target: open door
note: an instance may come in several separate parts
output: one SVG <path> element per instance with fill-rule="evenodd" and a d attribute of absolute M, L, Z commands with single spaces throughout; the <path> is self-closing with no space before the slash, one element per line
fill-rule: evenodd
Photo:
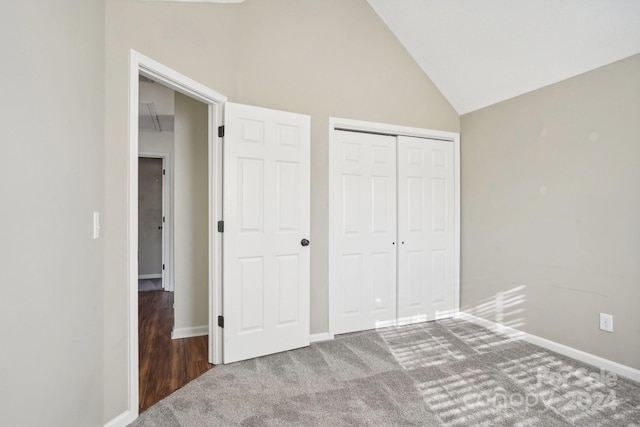
<path fill-rule="evenodd" d="M 224 364 L 306 346 L 309 340 L 310 251 L 309 243 L 310 223 L 310 116 L 230 103 L 225 106 L 224 177 L 223 291 L 224 335 L 223 352 Z"/>
<path fill-rule="evenodd" d="M 164 232 L 163 228 L 164 218 L 163 206 L 164 166 L 164 159 L 140 156 L 138 160 L 138 278 L 152 280 L 156 286 L 159 281 L 163 290 L 166 282 L 164 267 Z"/>

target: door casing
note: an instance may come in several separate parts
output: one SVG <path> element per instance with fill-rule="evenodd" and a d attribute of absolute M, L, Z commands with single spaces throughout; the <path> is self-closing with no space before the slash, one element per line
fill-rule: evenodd
<path fill-rule="evenodd" d="M 125 418 L 130 422 L 138 417 L 139 396 L 138 391 L 139 380 L 138 357 L 138 269 L 137 261 L 138 243 L 138 178 L 138 159 L 139 153 L 138 132 L 139 79 L 140 74 L 174 90 L 208 105 L 208 119 L 209 205 L 209 347 L 209 363 L 220 364 L 222 360 L 222 333 L 217 324 L 217 317 L 221 312 L 222 279 L 221 272 L 222 237 L 217 231 L 217 221 L 222 219 L 222 146 L 221 139 L 218 135 L 218 127 L 223 124 L 223 108 L 227 97 L 187 77 L 136 51 L 131 48 L 129 66 L 129 126 L 128 183 L 128 311 L 128 399 L 128 414 Z"/>

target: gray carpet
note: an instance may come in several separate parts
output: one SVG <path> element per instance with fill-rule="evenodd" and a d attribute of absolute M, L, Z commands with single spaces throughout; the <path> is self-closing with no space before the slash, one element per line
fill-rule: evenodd
<path fill-rule="evenodd" d="M 640 426 L 640 384 L 524 342 L 511 339 L 465 321 L 452 319 L 408 326 L 388 328 L 345 335 L 301 349 L 241 362 L 216 367 L 144 412 L 131 426 L 289 426 L 609 426 Z"/>

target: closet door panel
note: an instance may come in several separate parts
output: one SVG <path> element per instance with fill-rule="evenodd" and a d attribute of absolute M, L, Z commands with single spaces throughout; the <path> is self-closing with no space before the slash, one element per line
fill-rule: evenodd
<path fill-rule="evenodd" d="M 398 140 L 398 273 L 398 323 L 409 323 L 437 319 L 451 316 L 455 309 L 454 254 L 454 180 L 453 143 L 444 141 L 400 136 Z"/>
<path fill-rule="evenodd" d="M 330 307 L 333 333 L 343 333 L 369 329 L 394 323 L 396 316 L 396 207 L 396 137 L 341 131 L 336 131 L 331 153 L 330 238 Z"/>

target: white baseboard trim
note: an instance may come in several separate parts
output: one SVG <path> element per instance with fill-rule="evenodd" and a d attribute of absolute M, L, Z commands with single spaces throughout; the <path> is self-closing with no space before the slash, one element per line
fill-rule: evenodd
<path fill-rule="evenodd" d="M 139 280 L 152 279 L 162 278 L 162 274 L 141 274 L 143 275 L 138 275 L 138 278 Z"/>
<path fill-rule="evenodd" d="M 325 341 L 335 339 L 332 335 L 327 332 L 325 333 L 310 334 L 309 338 L 309 342 L 311 343 Z"/>
<path fill-rule="evenodd" d="M 126 427 L 138 417 L 129 410 L 127 410 L 121 414 L 104 424 L 104 427 Z"/>
<path fill-rule="evenodd" d="M 530 343 L 572 358 L 606 370 L 635 381 L 640 381 L 640 370 L 576 349 L 544 338 L 521 331 L 489 320 L 483 319 L 467 313 L 460 312 L 456 317 L 484 327 L 495 332 L 501 333 L 510 337 L 518 338 Z"/>
<path fill-rule="evenodd" d="M 184 328 L 178 328 L 173 330 L 171 335 L 172 339 L 178 339 L 194 337 L 201 336 L 209 334 L 209 329 L 207 325 L 203 326 L 200 326 Z"/>

